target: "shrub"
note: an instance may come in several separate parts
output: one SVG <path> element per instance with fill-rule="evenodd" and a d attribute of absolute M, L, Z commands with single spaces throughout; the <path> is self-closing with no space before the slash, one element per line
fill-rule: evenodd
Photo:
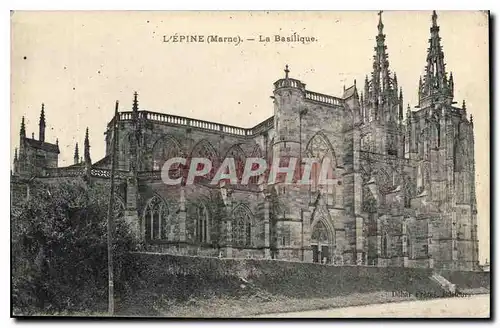
<path fill-rule="evenodd" d="M 11 210 L 12 252 L 12 292 L 13 314 L 18 315 L 75 311 L 101 311 L 106 309 L 108 288 L 107 251 L 107 215 L 109 192 L 109 184 L 95 184 L 90 186 L 81 180 L 53 183 L 34 182 L 30 187 L 30 198 L 16 203 Z M 115 226 L 113 250 L 114 258 L 115 290 L 120 291 L 125 287 L 119 283 L 124 254 L 132 250 L 133 240 L 117 206 L 115 210 Z"/>

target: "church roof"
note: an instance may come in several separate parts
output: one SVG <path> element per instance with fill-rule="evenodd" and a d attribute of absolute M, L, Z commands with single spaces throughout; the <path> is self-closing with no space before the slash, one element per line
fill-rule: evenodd
<path fill-rule="evenodd" d="M 111 156 L 109 155 L 107 155 L 92 165 L 94 167 L 104 167 L 109 166 L 111 161 Z"/>
<path fill-rule="evenodd" d="M 85 162 L 81 162 L 67 166 L 70 167 L 74 167 L 72 168 L 77 167 L 83 167 L 85 166 Z"/>
<path fill-rule="evenodd" d="M 57 144 L 53 144 L 45 142 L 38 140 L 27 138 L 25 138 L 25 143 L 30 147 L 43 150 L 45 151 L 59 154 L 60 152 L 59 147 Z"/>
<path fill-rule="evenodd" d="M 343 99 L 346 99 L 352 97 L 356 92 L 356 86 L 354 85 L 346 89 L 345 90 L 343 95 Z"/>

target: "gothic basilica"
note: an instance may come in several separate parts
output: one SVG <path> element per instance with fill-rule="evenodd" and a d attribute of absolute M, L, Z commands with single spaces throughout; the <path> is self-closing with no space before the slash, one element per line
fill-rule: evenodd
<path fill-rule="evenodd" d="M 476 270 L 478 266 L 477 208 L 476 204 L 473 119 L 467 115 L 466 103 L 455 106 L 453 74 L 446 71 L 444 54 L 440 42 L 438 18 L 434 11 L 431 20 L 429 44 L 423 76 L 419 79 L 418 103 L 412 108 L 404 106 L 402 89 L 398 85 L 396 74 L 390 67 L 381 13 L 379 18 L 372 72 L 366 78 L 363 86 L 351 85 L 339 97 L 307 90 L 305 83 L 292 77 L 287 66 L 284 76 L 275 82 L 273 91 L 274 115 L 253 127 L 243 128 L 140 109 L 137 92 L 130 111 L 119 111 L 107 125 L 106 140 L 106 155 L 98 161 L 92 161 L 87 130 L 81 159 L 76 144 L 73 166 L 58 167 L 59 145 L 45 141 L 45 109 L 42 105 L 38 138 L 26 136 L 24 117 L 20 132 L 20 143 L 15 155 L 11 183 L 19 187 L 37 178 L 48 182 L 64 179 L 90 179 L 96 183 L 108 181 L 111 175 L 112 128 L 117 124 L 116 199 L 124 218 L 140 244 L 149 251 L 208 256 L 265 258 L 342 265 L 399 266 L 459 270 Z M 228 157 L 244 160 L 249 157 L 260 157 L 270 163 L 274 157 L 328 158 L 335 176 L 327 185 L 303 187 L 279 182 L 268 186 L 258 183 L 213 186 L 204 179 L 197 180 L 195 184 L 167 185 L 162 181 L 160 171 L 164 162 L 171 157 L 209 157 L 216 167 Z"/>

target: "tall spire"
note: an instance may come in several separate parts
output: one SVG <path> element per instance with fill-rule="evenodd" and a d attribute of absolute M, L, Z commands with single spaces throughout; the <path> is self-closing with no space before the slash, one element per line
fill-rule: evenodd
<path fill-rule="evenodd" d="M 383 35 L 383 28 L 384 26 L 382 22 L 382 15 L 383 11 L 379 11 L 378 13 L 379 17 L 378 29 L 379 35 Z"/>
<path fill-rule="evenodd" d="M 17 161 L 18 159 L 18 155 L 17 148 L 15 148 L 14 161 Z"/>
<path fill-rule="evenodd" d="M 427 63 L 425 69 L 424 79 L 421 91 L 419 94 L 419 99 L 423 99 L 430 98 L 431 101 L 436 99 L 440 96 L 452 100 L 453 96 L 453 91 L 452 84 L 448 83 L 446 71 L 445 69 L 444 54 L 440 43 L 441 39 L 439 35 L 440 28 L 437 23 L 437 19 L 438 17 L 436 11 L 433 11 L 432 18 L 432 24 L 430 28 L 430 32 L 429 47 L 427 53 Z"/>
<path fill-rule="evenodd" d="M 373 89 L 372 97 L 375 103 L 379 103 L 380 97 L 390 89 L 390 76 L 388 56 L 386 52 L 387 48 L 385 44 L 385 35 L 383 32 L 382 11 L 379 12 L 378 34 L 376 37 L 376 47 L 374 48 L 375 52 L 373 59 L 372 83 Z"/>
<path fill-rule="evenodd" d="M 74 164 L 78 164 L 79 162 L 80 157 L 79 154 L 78 142 L 76 142 L 74 154 Z"/>
<path fill-rule="evenodd" d="M 132 108 L 134 112 L 137 112 L 139 108 L 138 101 L 138 94 L 135 90 L 134 94 L 133 107 L 134 108 Z"/>
<path fill-rule="evenodd" d="M 45 120 L 44 103 L 42 103 L 40 118 L 39 125 L 39 140 L 42 142 L 46 141 L 45 140 L 45 129 L 46 125 Z"/>
<path fill-rule="evenodd" d="M 91 164 L 90 151 L 89 132 L 89 130 L 87 126 L 86 131 L 84 143 L 84 157 L 85 163 L 89 165 Z"/>
<path fill-rule="evenodd" d="M 376 37 L 376 44 L 374 48 L 373 63 L 371 76 L 370 80 L 365 79 L 364 101 L 368 109 L 369 117 L 369 121 L 375 121 L 380 122 L 385 121 L 385 117 L 389 117 L 392 122 L 398 121 L 399 114 L 398 111 L 398 83 L 396 74 L 390 71 L 387 49 L 385 42 L 384 26 L 382 18 L 382 10 L 377 13 L 379 17 L 377 26 L 378 30 Z"/>
<path fill-rule="evenodd" d="M 24 116 L 23 115 L 20 129 L 20 134 L 21 138 L 25 138 L 26 137 L 25 120 Z"/>
<path fill-rule="evenodd" d="M 452 98 L 454 94 L 454 85 L 453 74 L 454 73 L 450 72 L 449 85 L 448 83 L 449 91 Z"/>
<path fill-rule="evenodd" d="M 403 121 L 403 95 L 402 88 L 400 88 L 399 99 L 399 110 L 398 117 L 401 124 Z"/>

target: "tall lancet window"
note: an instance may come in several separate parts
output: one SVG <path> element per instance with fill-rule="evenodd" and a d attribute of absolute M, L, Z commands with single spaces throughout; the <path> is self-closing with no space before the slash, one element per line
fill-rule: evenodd
<path fill-rule="evenodd" d="M 232 233 L 234 245 L 236 246 L 245 247 L 252 246 L 252 236 L 253 230 L 251 213 L 246 207 L 240 206 L 234 210 L 233 215 L 233 233 Z"/>
<path fill-rule="evenodd" d="M 415 251 L 414 242 L 412 239 L 412 235 L 409 233 L 407 233 L 406 240 L 407 246 L 406 244 L 407 251 L 407 255 L 409 259 L 415 259 Z"/>
<path fill-rule="evenodd" d="M 389 239 L 387 233 L 386 233 L 382 236 L 381 247 L 381 255 L 382 257 L 387 258 L 389 254 L 388 250 L 389 246 Z"/>
<path fill-rule="evenodd" d="M 164 163 L 169 159 L 177 157 L 182 157 L 182 153 L 180 145 L 177 140 L 172 137 L 167 135 L 162 137 L 154 143 L 152 151 L 152 158 L 151 169 L 155 171 L 162 170 Z M 174 170 L 180 167 L 180 163 L 174 163 L 170 168 L 170 170 Z"/>
<path fill-rule="evenodd" d="M 441 145 L 441 140 L 440 129 L 440 125 L 438 122 L 437 127 L 437 147 L 440 147 Z"/>
<path fill-rule="evenodd" d="M 423 188 L 423 176 L 422 169 L 420 165 L 418 165 L 417 168 L 417 192 L 421 192 Z"/>
<path fill-rule="evenodd" d="M 440 146 L 440 126 L 438 122 L 432 124 L 432 148 L 435 149 L 439 148 Z"/>
<path fill-rule="evenodd" d="M 160 240 L 166 238 L 165 233 L 167 226 L 167 220 L 169 212 L 167 206 L 163 200 L 159 196 L 155 196 L 147 203 L 144 216 L 146 228 L 146 238 L 150 240 Z"/>
<path fill-rule="evenodd" d="M 196 237 L 196 241 L 202 243 L 206 243 L 210 242 L 210 227 L 208 211 L 204 205 L 200 205 L 197 209 L 196 225 L 195 232 Z"/>

